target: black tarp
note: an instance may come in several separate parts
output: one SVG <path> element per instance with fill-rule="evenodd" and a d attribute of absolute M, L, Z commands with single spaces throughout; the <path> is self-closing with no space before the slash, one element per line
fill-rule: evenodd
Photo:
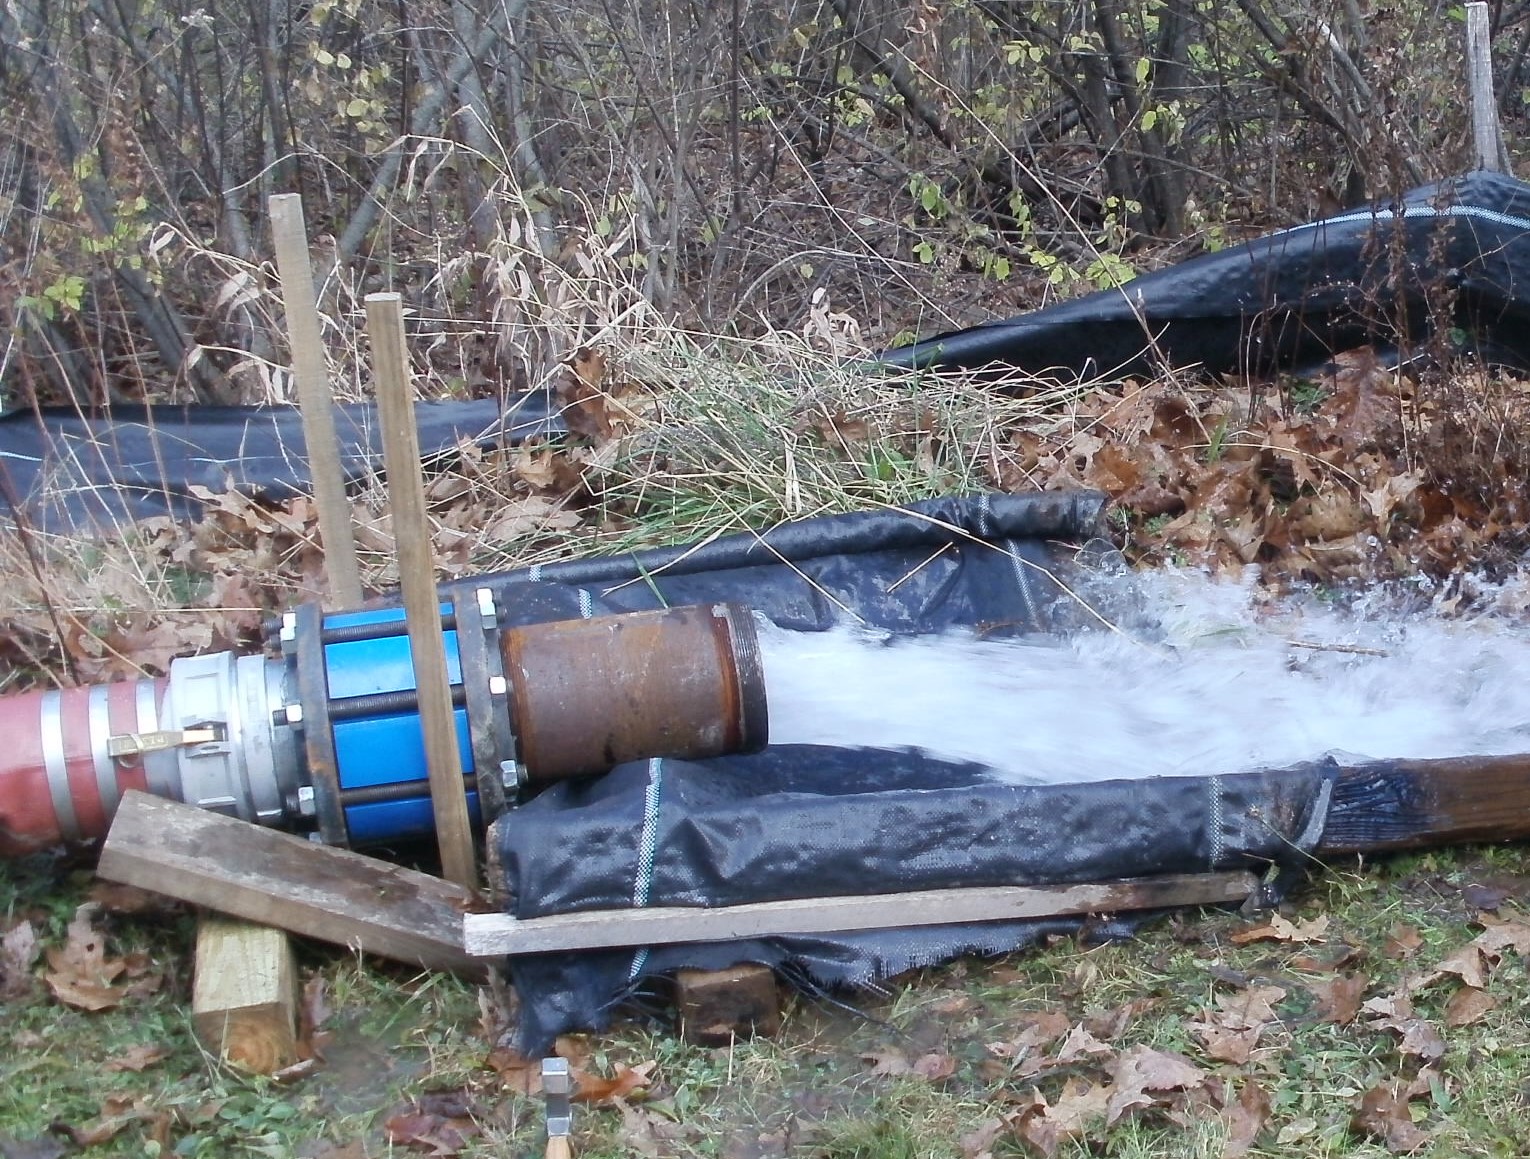
<path fill-rule="evenodd" d="M 1479 171 L 1412 191 L 1394 201 L 1296 227 L 1135 279 L 1124 286 L 1022 316 L 940 336 L 880 356 L 884 366 L 980 366 L 996 364 L 1073 380 L 1097 375 L 1154 373 L 1166 366 L 1260 373 L 1320 363 L 1338 352 L 1368 343 L 1379 348 L 1410 347 L 1442 334 L 1457 350 L 1518 368 L 1530 367 L 1530 187 L 1503 175 Z M 39 523 L 87 527 L 161 514 L 196 514 L 191 487 L 231 488 L 276 500 L 306 489 L 308 478 L 298 415 L 292 408 L 120 408 L 87 417 L 69 410 L 20 411 L 0 418 L 0 461 L 28 513 Z M 427 456 L 445 451 L 465 440 L 486 444 L 564 430 L 547 394 L 535 391 L 504 407 L 491 400 L 421 404 L 421 447 Z M 339 408 L 347 472 L 355 479 L 375 469 L 380 458 L 370 404 Z"/>
<path fill-rule="evenodd" d="M 155 515 L 199 516 L 202 505 L 192 492 L 199 487 L 218 494 L 232 489 L 274 501 L 312 492 L 300 414 L 295 407 L 168 406 L 119 406 L 96 415 L 61 407 L 15 411 L 0 418 L 0 464 L 12 494 L 32 524 L 45 528 L 107 528 Z M 496 399 L 418 403 L 415 410 L 422 455 L 431 459 L 466 443 L 487 446 L 513 443 L 533 435 L 563 433 L 564 427 L 545 393 L 531 392 L 506 403 Z M 334 408 L 343 470 L 349 481 L 362 479 L 382 465 L 381 438 L 373 403 L 351 403 Z"/>
<path fill-rule="evenodd" d="M 1336 353 L 1368 344 L 1384 351 L 1409 351 L 1437 337 L 1451 350 L 1520 369 L 1530 369 L 1530 186 L 1502 174 L 1481 171 L 1415 189 L 1400 198 L 1289 229 L 1133 279 L 1119 287 L 1020 316 L 933 337 L 879 356 L 888 365 L 907 367 L 1006 367 L 1069 379 L 1155 374 L 1167 367 L 1263 375 L 1280 369 L 1316 367 Z"/>
<path fill-rule="evenodd" d="M 599 778 L 560 783 L 499 819 L 489 839 L 514 915 L 524 918 L 569 911 L 667 905 L 701 905 L 965 886 L 1079 881 L 1262 865 L 1299 855 L 1314 837 L 1312 816 L 1327 767 L 1214 777 L 1024 786 L 999 783 L 978 766 L 944 762 L 913 751 L 773 745 L 760 753 L 701 761 L 655 760 L 624 765 Z M 1098 541 L 1104 497 L 1079 492 L 935 500 L 900 510 L 818 518 L 695 547 L 565 563 L 471 581 L 492 587 L 510 623 L 714 600 L 740 601 L 788 628 L 818 631 L 850 618 L 897 634 L 971 628 L 1019 634 L 1064 630 L 1096 622 L 1080 601 L 1109 596 L 1119 614 L 1126 580 L 1115 555 Z M 809 987 L 858 986 L 966 952 L 1001 953 L 1050 933 L 1079 930 L 1079 919 L 1059 919 L 518 957 L 509 966 L 521 999 L 520 1048 L 535 1052 L 564 1030 L 605 1025 L 616 1006 L 676 969 L 762 961 Z M 1016 744 L 1024 744 L 1024 705 L 1015 705 Z M 1097 925 L 1096 935 L 1123 933 L 1128 922 Z"/>

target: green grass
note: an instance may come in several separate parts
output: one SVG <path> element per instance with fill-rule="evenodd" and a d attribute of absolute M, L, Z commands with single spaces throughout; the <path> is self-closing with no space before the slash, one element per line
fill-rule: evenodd
<path fill-rule="evenodd" d="M 882 994 L 845 996 L 857 1011 L 799 997 L 790 1002 L 780 1036 L 707 1049 L 679 1042 L 667 1027 L 633 1021 L 582 1041 L 592 1071 L 656 1061 L 653 1085 L 637 1109 L 645 1143 L 615 1108 L 578 1108 L 575 1152 L 586 1159 L 645 1153 L 685 1156 L 799 1155 L 819 1159 L 959 1159 L 962 1137 L 1012 1110 L 1034 1085 L 1055 1102 L 1069 1076 L 1098 1074 L 1085 1065 L 1018 1081 L 987 1047 L 1017 1037 L 1027 1014 L 1059 1010 L 1075 1025 L 1136 1001 L 1149 1003 L 1110 1046 L 1173 1050 L 1238 1083 L 1252 1077 L 1269 1092 L 1273 1110 L 1250 1156 L 1380 1157 L 1386 1147 L 1352 1134 L 1349 1121 L 1359 1092 L 1418 1067 L 1398 1054 L 1396 1034 L 1357 1023 L 1343 1028 L 1317 1020 L 1307 983 L 1322 977 L 1304 957 L 1349 951 L 1372 996 L 1388 994 L 1481 932 L 1461 889 L 1483 881 L 1530 898 L 1530 857 L 1522 846 L 1440 851 L 1333 870 L 1295 900 L 1293 918 L 1330 917 L 1326 943 L 1316 946 L 1230 940 L 1249 921 L 1226 912 L 1191 913 L 1157 925 L 1134 940 L 1087 948 L 1069 940 L 995 960 L 970 959 L 893 980 Z M 425 1091 L 466 1089 L 483 1123 L 466 1157 L 534 1153 L 542 1140 L 538 1101 L 501 1089 L 486 1060 L 478 990 L 447 976 L 415 974 L 314 945 L 302 946 L 302 970 L 326 978 L 333 1012 L 323 1067 L 288 1087 L 234 1073 L 203 1053 L 191 1036 L 188 1009 L 192 918 L 173 914 L 108 917 L 111 951 L 146 950 L 167 976 L 160 992 L 95 1015 L 54 1005 L 42 987 L 7 1008 L 0 1061 L 0 1138 L 36 1140 L 55 1122 L 86 1126 L 113 1100 L 170 1115 L 168 1151 L 183 1156 L 314 1155 L 356 1142 L 352 1155 L 388 1155 L 382 1122 Z M 1417 1013 L 1442 1029 L 1447 1046 L 1435 1091 L 1415 1103 L 1415 1116 L 1433 1140 L 1419 1155 L 1522 1156 L 1530 1096 L 1530 1029 L 1521 1014 L 1530 971 L 1510 953 L 1489 983 L 1500 1005 L 1474 1026 L 1443 1028 L 1447 986 L 1417 994 Z M 1213 1159 L 1221 1154 L 1226 1129 L 1214 1114 L 1192 1113 L 1179 1124 L 1154 1110 L 1061 1145 L 1065 1159 Z M 1188 1028 L 1232 979 L 1283 986 L 1288 993 L 1249 1064 L 1229 1066 L 1207 1059 Z M 55 945 L 89 885 L 88 874 L 45 860 L 0 868 L 0 897 L 10 921 L 29 916 L 46 943 Z M 950 1055 L 955 1069 L 942 1080 L 873 1073 L 872 1055 Z M 161 1154 L 148 1123 L 134 1123 L 91 1153 L 143 1156 Z M 141 1072 L 108 1070 L 105 1064 L 138 1044 L 168 1047 L 167 1058 Z M 1387 941 L 1401 924 L 1417 928 L 1424 944 L 1406 960 L 1387 953 Z M 996 1157 L 1028 1154 L 1018 1140 L 1001 1135 L 992 1146 Z"/>

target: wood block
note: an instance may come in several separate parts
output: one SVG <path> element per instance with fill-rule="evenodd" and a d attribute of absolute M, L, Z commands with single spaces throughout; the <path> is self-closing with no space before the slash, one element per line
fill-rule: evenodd
<path fill-rule="evenodd" d="M 246 1071 L 268 1075 L 297 1061 L 297 971 L 288 935 L 272 927 L 208 916 L 198 926 L 192 1009 L 194 1034 L 209 1052 Z"/>
<path fill-rule="evenodd" d="M 479 904 L 473 891 L 432 876 L 135 790 L 125 793 L 104 844 L 97 871 L 101 877 L 147 889 L 231 915 L 415 965 L 481 977 L 486 971 L 463 950 L 463 914 Z"/>
<path fill-rule="evenodd" d="M 769 967 L 755 963 L 745 963 L 717 971 L 679 970 L 674 979 L 674 999 L 679 1033 L 688 1041 L 707 1046 L 725 1046 L 736 1038 L 775 1035 L 780 1029 L 780 1008 L 778 988 L 773 972 Z"/>

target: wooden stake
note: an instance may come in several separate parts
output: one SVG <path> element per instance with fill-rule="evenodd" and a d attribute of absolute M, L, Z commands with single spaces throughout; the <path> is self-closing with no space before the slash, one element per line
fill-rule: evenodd
<path fill-rule="evenodd" d="M 396 553 L 412 657 L 434 817 L 444 877 L 471 889 L 476 883 L 474 849 L 448 674 L 426 506 L 418 436 L 413 407 L 401 298 L 397 293 L 376 293 L 366 296 L 367 323 L 372 352 Z"/>
<path fill-rule="evenodd" d="M 271 1074 L 297 1061 L 297 999 L 296 966 L 287 934 L 272 928 L 224 918 L 206 917 L 198 926 L 192 1010 L 193 1028 L 199 1040 L 210 1053 L 242 1069 L 258 1074 Z"/>
<path fill-rule="evenodd" d="M 1489 6 L 1482 0 L 1466 3 L 1466 48 L 1468 79 L 1470 91 L 1475 163 L 1478 168 L 1498 172 L 1509 171 L 1507 151 L 1503 143 L 1492 74 Z"/>
<path fill-rule="evenodd" d="M 1254 875 L 1245 872 L 1173 875 L 1111 882 L 1048 886 L 959 888 L 878 895 L 812 898 L 714 907 L 662 907 L 578 912 L 524 920 L 503 914 L 467 914 L 464 919 L 464 944 L 469 955 L 482 958 L 555 951 L 729 940 L 788 934 L 806 934 L 1034 918 L 1068 914 L 1103 913 L 1242 901 L 1258 886 Z"/>
<path fill-rule="evenodd" d="M 293 360 L 293 369 L 316 504 L 331 608 L 359 607 L 364 600 L 334 418 L 333 401 L 322 344 L 307 239 L 300 197 L 294 193 L 270 196 L 268 204 Z"/>
<path fill-rule="evenodd" d="M 96 873 L 104 879 L 129 884 L 224 913 L 417 966 L 482 977 L 485 969 L 462 950 L 462 914 L 478 901 L 472 891 L 432 876 L 132 789 L 124 795 L 104 845 Z"/>

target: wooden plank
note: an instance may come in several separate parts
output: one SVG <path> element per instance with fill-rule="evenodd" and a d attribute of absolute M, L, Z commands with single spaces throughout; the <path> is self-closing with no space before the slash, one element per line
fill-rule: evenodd
<path fill-rule="evenodd" d="M 224 918 L 204 917 L 198 927 L 192 1006 L 193 1029 L 198 1039 L 212 1055 L 250 1073 L 269 1074 L 297 1062 L 297 973 L 292 948 L 286 933 L 270 927 Z"/>
<path fill-rule="evenodd" d="M 481 958 L 568 950 L 729 940 L 775 935 L 837 932 L 1035 918 L 1066 914 L 1103 913 L 1244 900 L 1258 884 L 1252 873 L 1232 873 L 1176 875 L 1111 882 L 1049 886 L 977 887 L 877 895 L 800 899 L 717 907 L 668 907 L 592 911 L 521 920 L 505 914 L 466 914 L 464 921 L 464 946 L 470 955 Z"/>
<path fill-rule="evenodd" d="M 135 790 L 125 794 L 104 844 L 97 872 L 102 877 L 147 889 L 231 915 L 418 966 L 481 976 L 484 968 L 462 950 L 462 915 L 477 899 L 471 891 L 438 878 Z"/>
<path fill-rule="evenodd" d="M 1482 0 L 1474 0 L 1466 5 L 1466 55 L 1475 159 L 1477 168 L 1494 171 L 1507 171 L 1509 167 L 1506 148 L 1503 143 L 1492 72 L 1489 6 Z"/>
<path fill-rule="evenodd" d="M 477 879 L 473 836 L 468 812 L 448 674 L 428 521 L 417 429 L 414 416 L 401 297 L 395 293 L 372 293 L 365 300 L 383 439 L 388 491 L 406 622 L 410 643 L 434 817 L 444 877 L 465 887 L 474 888 Z"/>
<path fill-rule="evenodd" d="M 1530 839 L 1530 755 L 1375 761 L 1340 770 L 1333 785 L 1332 802 L 1314 855 L 1323 858 L 1347 854 L 1435 847 L 1474 842 L 1497 842 Z"/>
<path fill-rule="evenodd" d="M 771 1037 L 780 1030 L 780 1000 L 774 972 L 767 966 L 757 963 L 743 963 L 721 970 L 678 970 L 673 981 L 673 998 L 679 1034 L 687 1041 L 706 1046 L 726 1046 L 735 1040 L 756 1036 Z"/>
<path fill-rule="evenodd" d="M 293 370 L 315 498 L 331 607 L 360 607 L 363 597 L 350 506 L 346 494 L 334 418 L 333 401 L 319 326 L 308 244 L 300 197 L 294 193 L 270 196 L 268 203 L 293 362 Z"/>

